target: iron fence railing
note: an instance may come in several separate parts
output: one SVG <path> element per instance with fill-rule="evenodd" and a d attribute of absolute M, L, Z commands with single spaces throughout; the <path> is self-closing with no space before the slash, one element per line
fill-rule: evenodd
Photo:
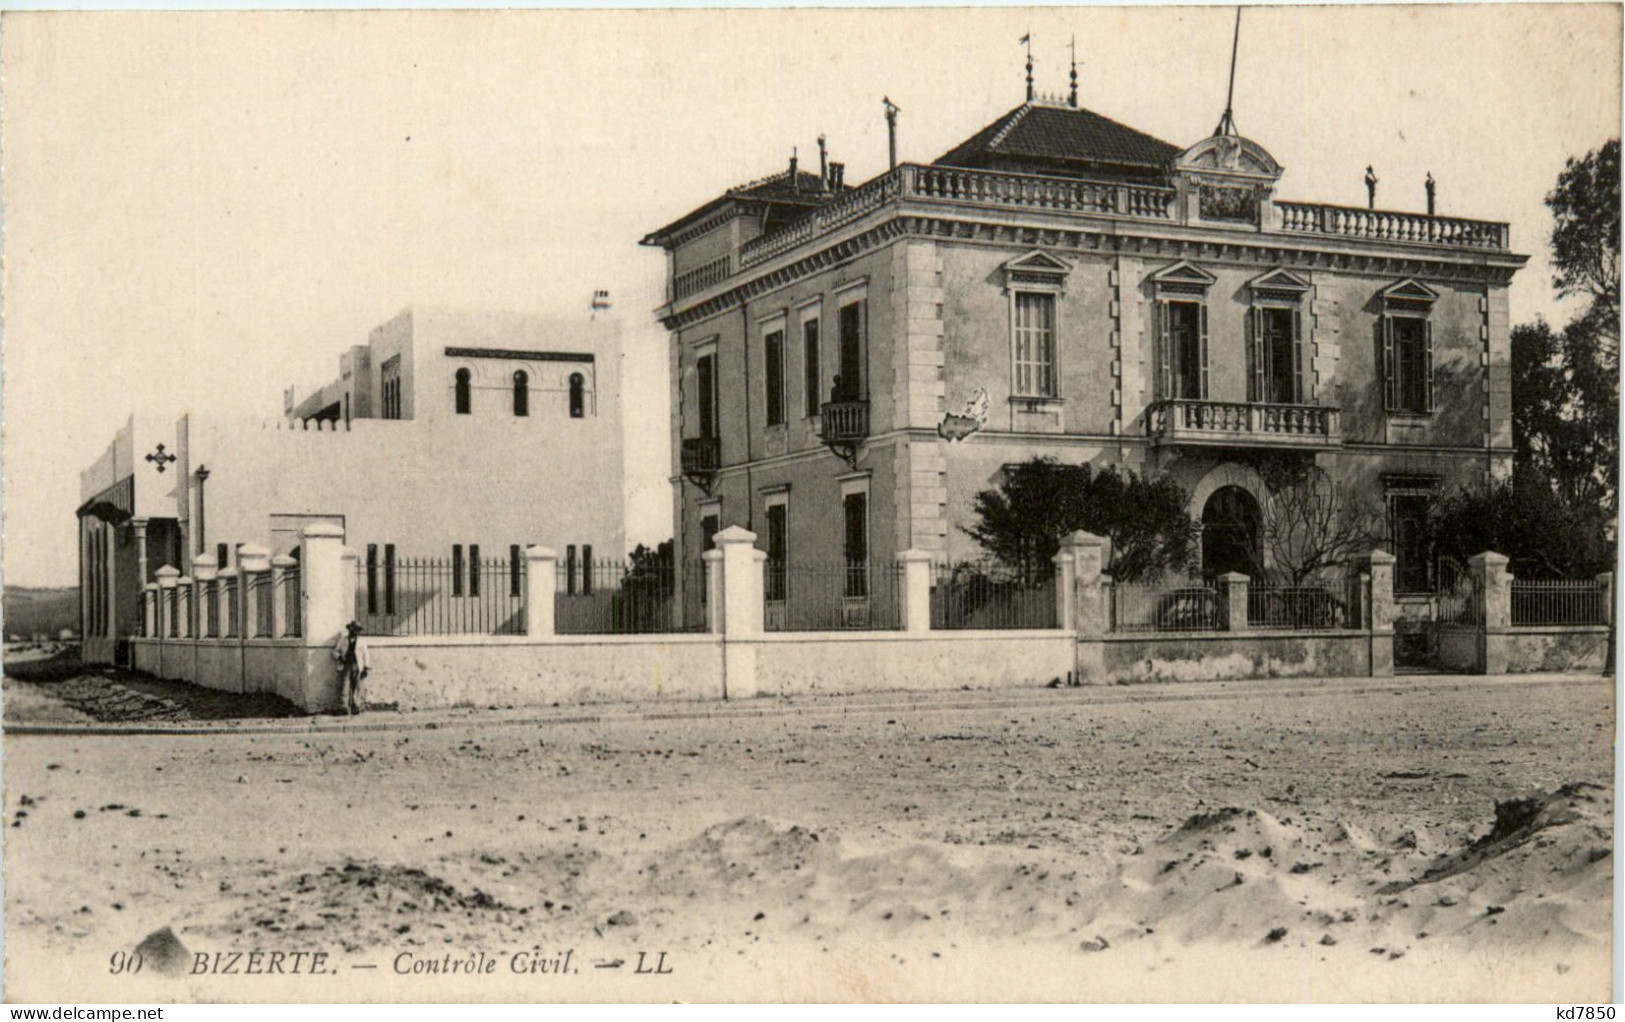
<path fill-rule="evenodd" d="M 1355 628 L 1361 625 L 1361 592 L 1357 579 L 1302 585 L 1258 583 L 1249 583 L 1247 594 L 1247 627 L 1254 629 L 1306 630 Z"/>
<path fill-rule="evenodd" d="M 1463 578 L 1443 589 L 1435 597 L 1435 621 L 1440 624 L 1460 626 L 1482 626 L 1484 622 L 1484 602 L 1482 589 L 1475 580 Z"/>
<path fill-rule="evenodd" d="M 226 606 L 226 617 L 224 637 L 231 638 L 241 637 L 240 618 L 239 582 L 237 578 L 229 578 L 225 580 L 223 600 Z"/>
<path fill-rule="evenodd" d="M 703 628 L 703 617 L 698 624 L 685 620 L 684 606 L 677 593 L 673 567 L 669 564 L 640 564 L 625 561 L 601 560 L 579 563 L 561 563 L 557 568 L 554 601 L 554 627 L 557 634 L 636 634 L 681 632 Z"/>
<path fill-rule="evenodd" d="M 1217 589 L 1198 583 L 1170 584 L 1117 584 L 1110 585 L 1110 629 L 1115 632 L 1179 632 L 1225 630 L 1228 621 L 1227 600 Z"/>
<path fill-rule="evenodd" d="M 899 630 L 902 626 L 901 599 L 904 572 L 901 566 L 852 563 L 767 563 L 764 567 L 764 628 L 769 631 Z"/>
<path fill-rule="evenodd" d="M 284 602 L 284 635 L 291 637 L 302 636 L 302 603 L 301 576 L 298 566 L 285 568 L 282 578 L 282 598 Z"/>
<path fill-rule="evenodd" d="M 503 635 L 524 634 L 524 559 L 427 559 L 394 559 L 383 563 L 357 565 L 356 617 L 368 634 L 400 636 L 471 634 Z"/>
<path fill-rule="evenodd" d="M 221 633 L 218 594 L 220 584 L 217 580 L 203 583 L 201 590 L 204 602 L 204 610 L 203 619 L 205 623 L 204 636 L 214 638 L 220 637 Z"/>
<path fill-rule="evenodd" d="M 1511 622 L 1513 626 L 1562 625 L 1607 625 L 1609 618 L 1607 584 L 1589 580 L 1514 580 L 1510 584 Z"/>
<path fill-rule="evenodd" d="M 269 572 L 257 572 L 249 576 L 248 588 L 254 609 L 254 625 L 252 635 L 257 638 L 274 637 L 274 606 L 272 600 L 273 592 Z"/>
<path fill-rule="evenodd" d="M 1022 574 L 996 562 L 979 561 L 936 565 L 931 592 L 931 628 L 939 630 L 965 630 L 1048 629 L 1060 627 L 1056 604 L 1056 585 L 1053 572 Z"/>

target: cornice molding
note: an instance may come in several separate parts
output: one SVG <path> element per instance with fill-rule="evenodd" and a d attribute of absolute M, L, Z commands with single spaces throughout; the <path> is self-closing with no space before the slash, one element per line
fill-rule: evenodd
<path fill-rule="evenodd" d="M 852 234 L 835 233 L 829 243 L 792 261 L 739 273 L 719 291 L 690 303 L 675 303 L 662 310 L 661 321 L 668 330 L 676 330 L 711 317 L 900 238 L 936 239 L 1003 248 L 1044 249 L 1079 255 L 1100 254 L 1296 271 L 1324 271 L 1357 276 L 1427 279 L 1504 286 L 1528 258 L 1520 255 L 1480 252 L 1366 252 L 1338 250 L 1336 241 L 1314 243 L 1303 235 L 1267 233 L 1230 233 L 1207 238 L 1124 232 L 1130 225 L 1119 221 L 1064 227 L 991 221 L 948 214 L 929 215 L 898 209 L 890 218 Z"/>

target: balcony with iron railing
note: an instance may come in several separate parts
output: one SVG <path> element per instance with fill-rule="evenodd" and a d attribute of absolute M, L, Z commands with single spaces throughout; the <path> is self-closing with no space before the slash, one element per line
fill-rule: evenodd
<path fill-rule="evenodd" d="M 720 440 L 715 437 L 683 438 L 680 452 L 681 470 L 684 475 L 713 474 L 720 469 Z"/>
<path fill-rule="evenodd" d="M 830 231 L 858 221 L 881 208 L 905 202 L 1026 210 L 1072 216 L 1315 236 L 1340 240 L 1447 249 L 1506 252 L 1510 241 L 1506 223 L 1275 200 L 1265 209 L 1262 223 L 1247 227 L 1224 221 L 1207 222 L 1177 199 L 1179 192 L 1172 187 L 911 164 L 902 164 L 818 207 L 784 227 L 746 242 L 739 251 L 738 270 L 758 266 Z M 711 275 L 699 274 L 678 290 L 681 294 L 717 282 Z"/>
<path fill-rule="evenodd" d="M 1154 446 L 1167 445 L 1282 447 L 1325 449 L 1341 445 L 1340 409 L 1334 407 L 1294 404 L 1240 403 L 1201 400 L 1171 399 L 1153 403 L 1146 412 L 1147 434 Z"/>
<path fill-rule="evenodd" d="M 828 401 L 820 407 L 820 436 L 825 443 L 861 441 L 869 436 L 869 402 L 865 400 Z"/>

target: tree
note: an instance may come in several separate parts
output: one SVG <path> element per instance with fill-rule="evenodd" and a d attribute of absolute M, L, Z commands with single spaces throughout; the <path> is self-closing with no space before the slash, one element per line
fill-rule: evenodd
<path fill-rule="evenodd" d="M 1561 296 L 1585 299 L 1585 308 L 1559 332 L 1540 321 L 1514 329 L 1512 339 L 1512 381 L 1515 460 L 1521 486 L 1548 485 L 1563 503 L 1580 510 L 1601 504 L 1612 515 L 1617 508 L 1618 458 L 1620 299 L 1620 142 L 1616 138 L 1578 160 L 1570 157 L 1546 203 L 1556 219 L 1551 244 L 1555 288 Z"/>
<path fill-rule="evenodd" d="M 1259 566 L 1259 576 L 1293 585 L 1300 585 L 1329 568 L 1344 565 L 1369 553 L 1382 538 L 1383 518 L 1378 508 L 1316 466 L 1311 465 L 1272 480 L 1266 475 L 1266 485 L 1272 484 L 1261 509 L 1261 539 L 1270 567 Z"/>
<path fill-rule="evenodd" d="M 1166 477 L 1143 477 L 1114 465 L 1098 471 L 1089 465 L 1063 465 L 1051 458 L 1036 458 L 1010 468 L 997 487 L 981 491 L 973 498 L 974 524 L 964 529 L 992 555 L 1029 579 L 1047 572 L 1063 538 L 1081 528 L 1110 540 L 1110 558 L 1104 570 L 1118 581 L 1141 581 L 1187 564 L 1196 529 L 1186 509 L 1188 497 L 1179 485 Z"/>
<path fill-rule="evenodd" d="M 1429 525 L 1436 553 L 1463 563 L 1480 552 L 1493 551 L 1509 557 L 1509 569 L 1516 578 L 1588 578 L 1607 569 L 1614 561 L 1604 528 L 1610 513 L 1596 503 L 1587 508 L 1568 504 L 1541 478 L 1515 474 L 1513 480 L 1465 489 L 1440 500 L 1431 512 Z"/>
<path fill-rule="evenodd" d="M 1259 507 L 1258 547 L 1250 552 L 1253 562 L 1246 571 L 1252 579 L 1300 586 L 1327 570 L 1353 561 L 1369 553 L 1383 538 L 1383 516 L 1378 508 L 1307 459 L 1287 456 L 1257 458 L 1256 466 L 1267 490 Z M 1219 523 L 1240 530 L 1251 530 L 1253 523 L 1238 519 Z"/>

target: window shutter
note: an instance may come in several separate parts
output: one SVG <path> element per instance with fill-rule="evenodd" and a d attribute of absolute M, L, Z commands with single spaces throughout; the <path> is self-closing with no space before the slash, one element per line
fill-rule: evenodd
<path fill-rule="evenodd" d="M 1200 324 L 1199 346 L 1200 364 L 1200 396 L 1202 400 L 1207 400 L 1209 395 L 1208 321 L 1208 310 L 1205 302 L 1199 306 L 1200 310 L 1199 320 Z"/>
<path fill-rule="evenodd" d="M 1399 406 L 1398 377 L 1395 354 L 1393 318 L 1384 314 L 1381 319 L 1379 326 L 1382 342 L 1382 368 L 1384 384 L 1385 410 L 1394 411 Z"/>
<path fill-rule="evenodd" d="M 1247 322 L 1250 333 L 1247 348 L 1247 362 L 1249 401 L 1263 402 L 1267 399 L 1266 380 L 1267 359 L 1264 335 L 1264 314 L 1262 309 L 1254 308 L 1249 311 Z"/>
<path fill-rule="evenodd" d="M 1294 369 L 1293 398 L 1295 403 L 1307 403 L 1309 396 L 1309 379 L 1306 343 L 1302 328 L 1302 308 L 1294 308 L 1292 312 L 1292 347 L 1295 362 Z"/>
<path fill-rule="evenodd" d="M 1159 398 L 1168 399 L 1173 396 L 1171 359 L 1172 355 L 1171 316 L 1167 301 L 1157 303 L 1158 331 L 1158 378 Z"/>
<path fill-rule="evenodd" d="M 1431 413 L 1434 409 L 1433 331 L 1431 319 L 1425 321 L 1423 360 L 1424 360 L 1423 370 L 1426 382 L 1424 394 L 1425 406 L 1425 411 Z"/>

